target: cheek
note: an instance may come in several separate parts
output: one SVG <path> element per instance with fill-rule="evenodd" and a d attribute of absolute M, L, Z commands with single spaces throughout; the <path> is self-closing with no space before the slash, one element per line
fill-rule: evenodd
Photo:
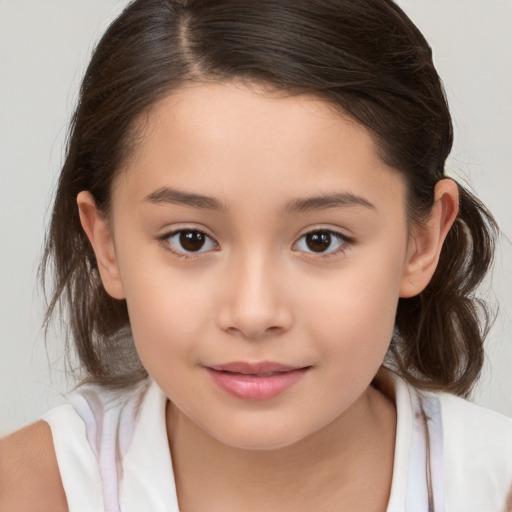
<path fill-rule="evenodd" d="M 382 250 L 377 257 L 361 257 L 356 264 L 348 265 L 346 269 L 342 269 L 319 287 L 312 282 L 307 305 L 304 309 L 309 317 L 316 320 L 309 326 L 317 331 L 310 334 L 322 344 L 327 344 L 324 351 L 329 357 L 329 361 L 351 367 L 380 364 L 387 351 L 393 332 L 399 295 L 399 285 L 402 274 L 402 259 L 400 251 L 388 249 L 388 256 Z"/>
<path fill-rule="evenodd" d="M 151 374 L 152 366 L 165 365 L 172 365 L 174 361 L 186 359 L 192 360 L 195 348 L 211 317 L 207 310 L 212 306 L 204 291 L 206 287 L 193 285 L 198 282 L 197 276 L 173 272 L 164 266 L 156 267 L 153 262 L 152 266 L 138 265 L 136 273 L 127 268 L 126 276 L 131 276 L 125 286 L 127 304 L 134 341 L 141 361 Z"/>

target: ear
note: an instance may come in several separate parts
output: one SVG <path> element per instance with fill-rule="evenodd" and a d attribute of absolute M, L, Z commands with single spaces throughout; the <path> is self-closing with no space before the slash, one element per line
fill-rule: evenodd
<path fill-rule="evenodd" d="M 104 286 L 108 294 L 116 299 L 124 299 L 125 296 L 117 261 L 114 242 L 110 226 L 106 218 L 99 212 L 94 199 L 89 191 L 83 191 L 78 194 L 77 198 L 80 220 L 83 228 L 93 248 L 96 258 L 101 278 Z"/>
<path fill-rule="evenodd" d="M 446 237 L 457 216 L 459 208 L 459 197 L 457 185 L 452 179 L 442 179 L 435 185 L 435 198 L 430 217 L 425 224 L 413 227 L 409 242 L 406 265 L 400 288 L 400 297 L 404 298 L 413 297 L 423 291 L 430 281 L 436 269 L 443 244 Z"/>

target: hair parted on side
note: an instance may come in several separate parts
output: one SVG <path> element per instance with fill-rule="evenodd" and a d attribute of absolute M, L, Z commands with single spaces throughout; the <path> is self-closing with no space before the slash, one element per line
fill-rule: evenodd
<path fill-rule="evenodd" d="M 373 135 L 382 160 L 404 176 L 408 185 L 408 210 L 410 221 L 420 223 L 427 219 L 433 204 L 435 183 L 443 178 L 445 162 L 453 144 L 452 124 L 441 81 L 433 65 L 431 48 L 415 25 L 392 0 L 134 0 L 110 26 L 96 48 L 82 82 L 79 100 L 70 128 L 66 157 L 58 185 L 40 273 L 44 287 L 51 270 L 53 287 L 45 322 L 47 326 L 61 311 L 84 372 L 79 378 L 111 387 L 123 387 L 144 378 L 146 374 L 135 351 L 125 302 L 111 298 L 102 286 L 94 254 L 80 223 L 76 201 L 78 192 L 90 190 L 99 209 L 108 216 L 112 182 L 138 144 L 138 121 L 152 106 L 188 81 L 241 81 L 258 84 L 286 94 L 312 93 L 340 108 L 369 129 Z M 423 389 L 439 389 L 467 396 L 478 377 L 483 363 L 483 343 L 489 319 L 484 303 L 473 295 L 491 264 L 497 227 L 491 215 L 475 197 L 459 185 L 461 211 L 442 248 L 439 265 L 430 284 L 419 296 L 399 300 L 395 331 L 387 359 L 407 381 Z"/>

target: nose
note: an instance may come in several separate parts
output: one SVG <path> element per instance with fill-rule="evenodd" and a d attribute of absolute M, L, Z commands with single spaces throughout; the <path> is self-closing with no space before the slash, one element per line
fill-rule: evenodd
<path fill-rule="evenodd" d="M 252 256 L 232 265 L 230 271 L 222 283 L 223 297 L 218 314 L 218 326 L 228 333 L 249 339 L 258 339 L 270 335 L 276 335 L 289 330 L 293 323 L 293 317 L 289 302 L 285 298 L 282 281 L 279 277 L 275 262 Z"/>

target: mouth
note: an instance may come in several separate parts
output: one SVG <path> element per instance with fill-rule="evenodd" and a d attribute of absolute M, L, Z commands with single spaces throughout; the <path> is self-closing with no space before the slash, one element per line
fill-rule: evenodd
<path fill-rule="evenodd" d="M 205 367 L 216 385 L 224 391 L 238 398 L 249 400 L 268 400 L 281 394 L 300 381 L 311 367 L 310 366 L 302 367 L 290 366 L 272 362 L 253 363 L 241 362 L 232 362 L 227 364 Z"/>

